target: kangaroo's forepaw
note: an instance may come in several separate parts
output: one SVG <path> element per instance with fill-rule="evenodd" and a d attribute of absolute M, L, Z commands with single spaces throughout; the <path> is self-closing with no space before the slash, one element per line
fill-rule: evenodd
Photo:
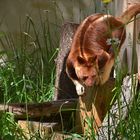
<path fill-rule="evenodd" d="M 75 85 L 76 87 L 77 94 L 80 96 L 84 94 L 85 93 L 85 89 L 84 86 L 79 83 Z"/>

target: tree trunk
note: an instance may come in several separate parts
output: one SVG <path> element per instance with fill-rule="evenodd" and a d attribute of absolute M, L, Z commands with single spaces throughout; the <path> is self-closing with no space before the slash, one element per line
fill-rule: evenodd
<path fill-rule="evenodd" d="M 78 26 L 78 24 L 71 23 L 67 23 L 63 25 L 62 30 L 60 44 L 60 48 L 57 59 L 56 60 L 56 72 L 55 89 L 55 93 L 54 100 L 65 99 L 72 98 L 76 98 L 78 97 L 76 93 L 74 84 L 72 82 L 68 77 L 65 70 L 66 68 L 66 60 L 68 53 L 69 53 L 72 41 L 73 35 L 75 32 Z"/>

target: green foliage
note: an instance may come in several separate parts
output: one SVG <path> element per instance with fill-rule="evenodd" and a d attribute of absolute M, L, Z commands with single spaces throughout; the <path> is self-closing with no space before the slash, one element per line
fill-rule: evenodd
<path fill-rule="evenodd" d="M 18 125 L 15 121 L 14 119 L 14 115 L 11 113 L 3 113 L 0 119 L 0 139 L 7 140 L 11 140 L 9 139 L 14 140 L 26 140 L 26 138 L 24 134 L 23 135 L 23 131 Z"/>
<path fill-rule="evenodd" d="M 135 98 L 131 106 L 131 108 L 129 108 L 129 110 L 127 118 L 124 120 L 120 120 L 120 122 L 116 130 L 115 129 L 114 138 L 120 138 L 118 137 L 127 139 L 131 140 L 135 140 L 133 139 L 137 140 L 140 139 L 140 114 L 139 116 L 140 108 L 140 100 L 139 91 L 137 91 Z"/>
<path fill-rule="evenodd" d="M 2 48 L 0 55 L 0 94 L 1 92 L 0 99 L 0 103 L 4 103 L 5 105 L 8 103 L 21 103 L 38 102 L 43 102 L 52 100 L 54 91 L 55 68 L 55 64 L 54 60 L 57 54 L 58 50 L 59 40 L 57 44 L 53 43 L 49 27 L 49 22 L 44 19 L 40 16 L 41 25 L 36 26 L 34 22 L 30 16 L 27 16 L 24 24 L 20 26 L 20 34 L 16 37 L 11 33 L 7 33 L 1 32 L 0 37 L 0 44 Z M 0 139 L 7 140 L 26 140 L 27 138 L 24 132 L 18 125 L 15 121 L 13 114 L 4 112 L 0 117 Z M 30 139 L 42 140 L 45 138 L 42 138 L 39 132 L 35 132 L 32 134 L 30 134 Z M 38 26 L 40 27 L 38 30 Z"/>
<path fill-rule="evenodd" d="M 40 30 L 38 31 L 31 17 L 27 16 L 26 20 L 24 25 L 20 27 L 20 37 L 19 35 L 16 41 L 11 33 L 5 34 L 4 32 L 3 35 L 0 39 L 1 46 L 2 46 L 4 51 L 1 52 L 1 56 L 5 56 L 1 65 L 3 65 L 0 70 L 0 77 L 2 97 L 0 100 L 2 103 L 4 100 L 5 103 L 14 102 L 41 102 L 51 100 L 53 96 L 54 87 L 55 71 L 55 67 L 54 58 L 55 58 L 58 51 L 57 47 L 58 47 L 59 43 L 54 48 L 52 43 L 50 40 L 51 37 L 50 32 L 47 28 L 46 21 L 42 21 L 42 18 L 41 21 L 41 25 L 43 34 L 40 33 Z"/>

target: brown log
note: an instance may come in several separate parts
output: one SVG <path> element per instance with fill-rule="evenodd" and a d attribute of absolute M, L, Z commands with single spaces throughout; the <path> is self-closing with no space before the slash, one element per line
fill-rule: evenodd
<path fill-rule="evenodd" d="M 23 103 L 11 104 L 5 105 L 1 104 L 0 107 L 0 112 L 9 112 L 13 113 L 16 119 L 25 119 L 29 118 L 33 119 L 37 118 L 46 117 L 51 118 L 51 116 L 56 116 L 56 114 L 68 112 L 72 112 L 72 110 L 75 110 L 76 106 L 76 101 L 75 99 L 71 99 L 69 100 L 63 100 L 47 102 L 41 103 L 37 103 L 39 104 L 33 103 L 27 104 Z"/>
<path fill-rule="evenodd" d="M 50 138 L 51 136 L 52 138 L 52 132 L 53 134 L 55 130 L 60 131 L 61 129 L 61 124 L 59 124 L 55 122 L 48 123 L 44 122 L 30 121 L 24 120 L 20 120 L 19 119 L 18 124 L 23 131 L 23 133 L 25 137 L 25 139 L 29 140 L 30 139 L 36 135 L 34 134 L 38 135 L 37 134 L 42 138 L 46 139 L 46 140 Z"/>

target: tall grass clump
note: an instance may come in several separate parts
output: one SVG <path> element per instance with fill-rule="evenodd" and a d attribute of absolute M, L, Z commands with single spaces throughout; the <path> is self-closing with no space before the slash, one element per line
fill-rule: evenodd
<path fill-rule="evenodd" d="M 0 83 L 0 103 L 5 105 L 9 103 L 23 103 L 36 102 L 38 103 L 52 100 L 54 91 L 55 69 L 55 61 L 54 61 L 58 51 L 59 42 L 58 40 L 60 35 L 55 33 L 55 40 L 52 41 L 54 32 L 50 28 L 50 22 L 47 13 L 45 13 L 45 17 L 42 17 L 41 13 L 39 13 L 39 26 L 35 23 L 31 16 L 27 15 L 24 24 L 20 24 L 19 29 L 20 31 L 17 37 L 14 33 L 1 31 L 0 36 Z M 14 115 L 11 113 L 3 112 L 0 117 L 0 139 L 9 140 L 9 139 L 16 140 L 23 140 L 27 139 L 23 130 L 22 130 L 14 119 Z M 39 140 L 43 139 L 39 134 L 29 134 L 31 139 L 34 138 Z M 56 24 L 52 25 L 59 30 L 59 28 Z"/>
<path fill-rule="evenodd" d="M 40 28 L 37 27 L 32 18 L 28 15 L 24 24 L 19 26 L 20 32 L 16 39 L 12 33 L 7 33 L 1 32 L 0 43 L 2 49 L 0 54 L 1 56 L 0 80 L 1 84 L 0 85 L 1 95 L 0 102 L 8 103 L 15 102 L 40 102 L 47 101 L 52 99 L 54 89 L 55 69 L 55 65 L 54 60 L 58 51 L 58 47 L 59 43 L 56 44 L 51 41 L 52 37 L 51 35 L 51 31 L 49 27 L 49 22 L 46 16 L 45 21 L 40 15 Z"/>
<path fill-rule="evenodd" d="M 9 139 L 14 140 L 26 140 L 27 138 L 23 132 L 23 131 L 17 124 L 14 119 L 14 115 L 11 113 L 10 113 L 6 112 L 8 113 L 4 113 L 1 115 L 0 122 L 0 139 L 7 140 L 11 140 Z"/>
<path fill-rule="evenodd" d="M 119 116 L 119 123 L 114 132 L 113 134 L 112 132 L 112 138 L 115 139 L 124 139 L 135 140 L 140 139 L 140 118 L 139 114 L 140 108 L 140 98 L 139 83 L 137 86 L 137 75 L 135 75 L 137 72 L 137 62 L 136 43 L 136 38 L 137 38 L 136 34 L 133 34 L 133 41 L 127 46 L 132 48 L 132 60 L 131 71 L 129 74 L 129 75 L 131 78 L 131 85 L 130 98 L 128 102 L 128 100 L 129 94 L 127 98 L 126 94 L 123 101 L 127 105 L 123 106 L 120 105 L 124 104 L 120 101 L 120 96 L 123 96 L 120 94 L 123 94 L 122 89 L 122 81 L 124 77 L 122 70 L 123 69 L 116 69 L 117 73 L 116 74 L 116 80 L 115 89 L 118 89 L 115 91 L 116 97 L 116 99 L 118 103 Z M 122 116 L 124 115 L 123 113 L 126 113 L 127 114 L 125 118 Z M 126 108 L 125 112 L 123 110 L 123 108 Z M 120 64 L 118 63 L 116 63 L 116 66 Z M 134 29 L 135 31 L 135 26 Z M 127 69 L 126 67 L 125 69 Z"/>

